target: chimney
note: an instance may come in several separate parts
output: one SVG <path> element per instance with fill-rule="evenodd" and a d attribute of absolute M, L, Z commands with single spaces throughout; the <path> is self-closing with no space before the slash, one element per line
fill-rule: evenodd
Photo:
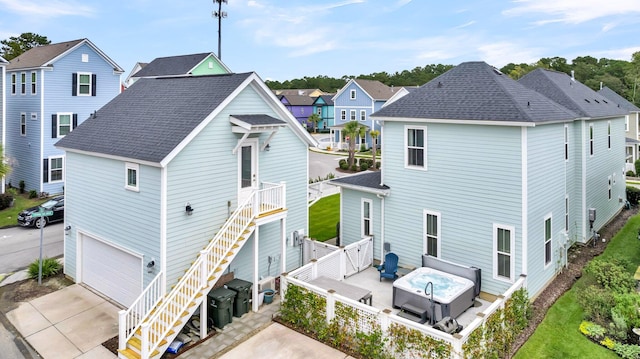
<path fill-rule="evenodd" d="M 571 70 L 571 78 L 574 82 L 575 80 L 575 71 L 573 70 Z"/>
<path fill-rule="evenodd" d="M 600 81 L 600 90 L 604 89 L 603 88 L 603 83 L 604 82 Z"/>

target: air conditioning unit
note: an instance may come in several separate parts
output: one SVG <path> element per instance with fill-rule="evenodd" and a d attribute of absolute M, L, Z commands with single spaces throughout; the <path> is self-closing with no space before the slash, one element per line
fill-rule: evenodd
<path fill-rule="evenodd" d="M 265 290 L 266 289 L 271 289 L 275 290 L 275 279 L 273 276 L 269 276 L 259 280 L 258 285 L 258 291 L 261 292 Z"/>

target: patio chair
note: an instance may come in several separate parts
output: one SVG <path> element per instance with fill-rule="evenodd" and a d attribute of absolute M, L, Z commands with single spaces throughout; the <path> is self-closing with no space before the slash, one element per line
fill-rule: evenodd
<path fill-rule="evenodd" d="M 384 277 L 389 279 L 394 280 L 398 277 L 397 273 L 398 267 L 398 256 L 393 253 L 386 253 L 384 262 L 380 265 L 376 267 L 380 273 L 380 282 Z"/>

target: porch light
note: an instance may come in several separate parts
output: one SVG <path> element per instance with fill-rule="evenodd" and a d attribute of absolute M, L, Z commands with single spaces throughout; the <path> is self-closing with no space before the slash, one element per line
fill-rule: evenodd
<path fill-rule="evenodd" d="M 185 207 L 185 211 L 187 215 L 192 215 L 193 211 L 193 209 L 190 203 L 188 202 L 187 202 Z"/>

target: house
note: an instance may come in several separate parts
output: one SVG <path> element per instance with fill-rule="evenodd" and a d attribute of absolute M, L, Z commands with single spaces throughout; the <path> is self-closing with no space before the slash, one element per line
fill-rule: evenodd
<path fill-rule="evenodd" d="M 624 161 L 624 120 L 626 113 L 600 95 L 562 73 L 537 69 L 517 82 L 483 62 L 467 62 L 459 65 L 373 114 L 371 118 L 382 125 L 382 171 L 333 180 L 341 189 L 341 237 L 343 246 L 371 235 L 374 239 L 374 256 L 380 261 L 387 250 L 398 254 L 401 266 L 416 267 L 421 265 L 420 254 L 426 253 L 445 260 L 481 269 L 482 293 L 499 296 L 522 274 L 526 275 L 528 292 L 533 298 L 541 292 L 566 262 L 568 248 L 575 243 L 586 243 L 596 237 L 595 233 L 623 208 L 625 200 Z"/>
<path fill-rule="evenodd" d="M 394 95 L 385 102 L 382 106 L 383 107 L 387 106 L 408 94 L 418 88 L 420 88 L 417 86 L 403 86 L 405 87 L 400 87 L 394 94 Z"/>
<path fill-rule="evenodd" d="M 64 192 L 65 166 L 64 152 L 54 147 L 56 142 L 70 133 L 91 114 L 120 93 L 120 75 L 123 71 L 118 65 L 88 39 L 81 39 L 72 41 L 34 47 L 9 62 L 6 67 L 6 125 L 3 129 L 5 155 L 8 159 L 12 168 L 7 177 L 8 183 L 17 188 L 23 180 L 27 191 L 32 190 L 54 194 Z"/>
<path fill-rule="evenodd" d="M 123 84 L 123 85 L 125 89 L 132 85 L 132 84 L 138 79 L 133 77 L 135 74 L 148 64 L 149 63 L 143 62 L 136 62 L 136 63 L 125 80 Z"/>
<path fill-rule="evenodd" d="M 316 97 L 313 103 L 315 109 L 315 113 L 321 118 L 317 125 L 317 130 L 327 130 L 329 127 L 334 125 L 334 104 L 332 99 L 332 95 L 321 95 Z"/>
<path fill-rule="evenodd" d="M 193 54 L 174 56 L 156 58 L 131 76 L 132 82 L 144 77 L 153 78 L 171 76 L 189 76 L 221 74 L 229 73 L 232 71 L 212 53 L 198 53 Z"/>
<path fill-rule="evenodd" d="M 296 95 L 312 97 L 316 97 L 328 94 L 320 89 L 277 89 L 273 91 L 277 96 L 284 95 L 286 96 L 291 95 Z"/>
<path fill-rule="evenodd" d="M 629 111 L 625 118 L 626 154 L 626 171 L 636 172 L 634 162 L 640 158 L 640 108 L 627 100 L 606 86 L 599 90 L 598 93 L 625 110 Z"/>
<path fill-rule="evenodd" d="M 200 305 L 223 273 L 233 272 L 236 277 L 252 282 L 253 310 L 258 310 L 258 288 L 263 278 L 269 283 L 277 274 L 298 267 L 301 253 L 298 240 L 308 229 L 307 184 L 308 146 L 317 144 L 254 72 L 213 75 L 143 78 L 96 112 L 94 116 L 56 144 L 65 151 L 68 164 L 66 198 L 65 274 L 80 283 L 84 283 L 129 309 L 121 317 L 120 336 L 121 350 L 134 350 L 136 340 L 150 344 L 142 349 L 143 355 L 159 350 L 160 356 L 199 306 L 202 319 L 207 317 L 207 305 Z M 207 326 L 202 325 L 201 337 L 206 336 Z M 150 324 L 152 336 L 142 322 Z"/>
<path fill-rule="evenodd" d="M 365 145 L 367 148 L 371 146 L 371 136 L 368 134 L 370 130 L 380 130 L 380 126 L 374 122 L 370 117 L 371 114 L 381 109 L 383 104 L 393 96 L 397 90 L 382 83 L 375 80 L 352 79 L 347 82 L 343 88 L 339 90 L 333 98 L 334 106 L 334 124 L 330 127 L 332 142 L 331 146 L 342 148 L 345 141 L 345 136 L 342 130 L 345 124 L 350 121 L 357 121 L 368 128 L 367 133 L 364 138 L 360 138 L 355 142 L 359 145 Z M 380 143 L 380 137 L 376 140 Z"/>
<path fill-rule="evenodd" d="M 298 121 L 300 123 L 310 131 L 313 127 L 313 123 L 309 122 L 308 119 L 314 112 L 314 98 L 304 95 L 279 95 L 280 100 L 284 105 Z"/>

